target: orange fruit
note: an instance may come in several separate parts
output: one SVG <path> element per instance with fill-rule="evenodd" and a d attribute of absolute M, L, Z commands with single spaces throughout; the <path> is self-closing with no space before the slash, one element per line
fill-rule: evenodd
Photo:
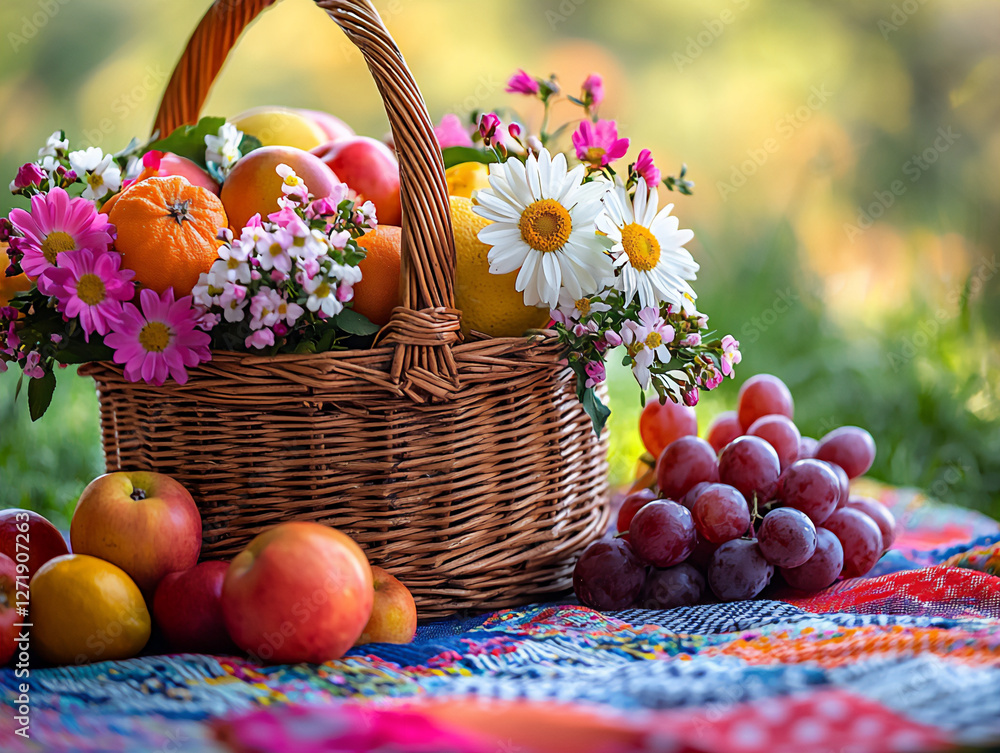
<path fill-rule="evenodd" d="M 7 242 L 0 242 L 0 307 L 6 306 L 15 293 L 25 291 L 31 289 L 32 283 L 24 274 L 20 274 L 13 277 L 7 277 L 4 273 L 6 256 Z"/>
<path fill-rule="evenodd" d="M 133 185 L 119 196 L 109 214 L 109 220 L 117 229 L 116 250 L 123 255 L 122 267 L 136 271 L 135 280 L 160 294 L 172 286 L 178 298 L 189 294 L 203 272 L 207 273 L 217 257 L 219 229 L 228 226 L 227 216 L 220 199 L 205 188 L 194 186 L 182 176 L 151 177 Z"/>
<path fill-rule="evenodd" d="M 362 280 L 354 286 L 353 309 L 381 327 L 388 323 L 393 309 L 403 304 L 400 284 L 401 262 L 401 228 L 393 225 L 378 225 L 376 229 L 367 233 L 358 240 L 358 244 L 366 249 L 367 256 L 359 265 L 362 275 Z"/>
<path fill-rule="evenodd" d="M 126 189 L 124 189 L 109 197 L 100 208 L 99 212 L 106 215 L 110 215 L 111 210 L 122 194 Z"/>
<path fill-rule="evenodd" d="M 35 574 L 30 583 L 31 595 L 32 647 L 47 661 L 53 664 L 81 663 L 90 661 L 126 659 L 138 654 L 149 639 L 151 628 L 150 616 L 140 590 L 124 571 L 112 564 L 89 555 L 67 554 L 48 561 Z"/>

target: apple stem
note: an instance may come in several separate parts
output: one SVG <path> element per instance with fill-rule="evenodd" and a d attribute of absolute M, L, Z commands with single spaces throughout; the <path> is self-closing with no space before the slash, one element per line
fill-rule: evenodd
<path fill-rule="evenodd" d="M 139 501 L 146 499 L 146 494 L 145 490 L 139 488 L 135 488 L 131 495 L 132 500 Z"/>

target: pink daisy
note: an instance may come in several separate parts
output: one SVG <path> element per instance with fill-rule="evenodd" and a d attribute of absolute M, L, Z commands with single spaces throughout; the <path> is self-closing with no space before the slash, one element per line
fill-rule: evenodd
<path fill-rule="evenodd" d="M 51 268 L 38 280 L 40 290 L 47 295 L 54 296 L 58 301 L 58 308 L 68 317 L 79 317 L 87 342 L 91 333 L 106 335 L 113 325 L 120 321 L 122 313 L 122 302 L 131 300 L 134 294 L 133 271 L 120 269 L 122 256 L 113 252 L 100 252 L 87 248 L 64 254 L 59 258 L 59 268 Z"/>
<path fill-rule="evenodd" d="M 18 250 L 24 254 L 21 264 L 23 270 L 29 278 L 34 279 L 51 267 L 57 266 L 59 253 L 87 248 L 99 252 L 107 251 L 114 239 L 113 226 L 109 225 L 105 215 L 98 213 L 93 203 L 81 198 L 71 199 L 65 190 L 57 187 L 46 194 L 32 196 L 29 211 L 14 208 L 10 213 L 9 218 L 14 228 L 25 237 L 18 242 Z"/>
<path fill-rule="evenodd" d="M 155 386 L 163 385 L 169 375 L 179 384 L 185 384 L 189 378 L 185 367 L 196 367 L 199 363 L 212 360 L 209 348 L 210 336 L 197 328 L 201 316 L 192 306 L 191 295 L 175 301 L 172 287 L 161 296 L 148 288 L 140 291 L 141 310 L 131 303 L 125 303 L 121 321 L 114 325 L 112 333 L 105 338 L 105 343 L 114 350 L 114 362 L 124 365 L 124 377 L 133 382 L 142 381 Z"/>
<path fill-rule="evenodd" d="M 661 173 L 654 163 L 651 153 L 649 149 L 643 149 L 640 152 L 634 167 L 636 173 L 646 181 L 648 188 L 652 189 L 657 187 L 661 178 Z"/>
<path fill-rule="evenodd" d="M 582 161 L 597 166 L 603 167 L 624 156 L 627 151 L 629 144 L 629 138 L 618 138 L 616 121 L 610 120 L 599 120 L 595 123 L 585 120 L 572 135 L 572 141 L 576 150 L 577 157 Z"/>

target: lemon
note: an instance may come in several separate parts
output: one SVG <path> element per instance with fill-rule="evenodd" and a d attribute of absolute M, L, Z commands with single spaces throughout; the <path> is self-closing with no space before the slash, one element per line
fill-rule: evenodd
<path fill-rule="evenodd" d="M 229 119 L 239 130 L 258 139 L 263 146 L 289 146 L 308 151 L 329 141 L 324 132 L 314 121 L 298 112 L 287 108 L 266 106 L 252 109 Z"/>
<path fill-rule="evenodd" d="M 491 246 L 478 240 L 477 233 L 490 222 L 473 213 L 471 199 L 452 195 L 450 202 L 456 249 L 455 305 L 462 311 L 462 331 L 466 334 L 473 330 L 495 337 L 519 337 L 527 330 L 545 327 L 549 320 L 549 310 L 524 305 L 523 293 L 515 291 L 516 271 L 503 275 L 490 274 L 487 256 Z"/>
<path fill-rule="evenodd" d="M 454 165 L 446 170 L 446 177 L 449 195 L 469 198 L 473 198 L 474 192 L 489 186 L 488 179 L 489 172 L 486 164 L 475 162 L 467 162 Z"/>
<path fill-rule="evenodd" d="M 69 554 L 49 560 L 35 574 L 30 583 L 31 597 L 32 645 L 45 660 L 53 664 L 79 664 L 87 662 L 131 658 L 140 652 L 150 637 L 151 624 L 150 616 L 139 588 L 123 570 L 108 562 L 89 555 Z"/>

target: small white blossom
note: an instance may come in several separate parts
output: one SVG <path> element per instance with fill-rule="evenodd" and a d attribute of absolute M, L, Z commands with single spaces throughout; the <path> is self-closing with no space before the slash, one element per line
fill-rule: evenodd
<path fill-rule="evenodd" d="M 121 171 L 111 154 L 105 155 L 99 147 L 91 147 L 85 150 L 76 151 L 69 154 L 69 160 L 72 168 L 87 187 L 82 194 L 82 198 L 93 200 L 101 199 L 109 193 L 115 193 L 120 189 L 122 180 Z"/>

